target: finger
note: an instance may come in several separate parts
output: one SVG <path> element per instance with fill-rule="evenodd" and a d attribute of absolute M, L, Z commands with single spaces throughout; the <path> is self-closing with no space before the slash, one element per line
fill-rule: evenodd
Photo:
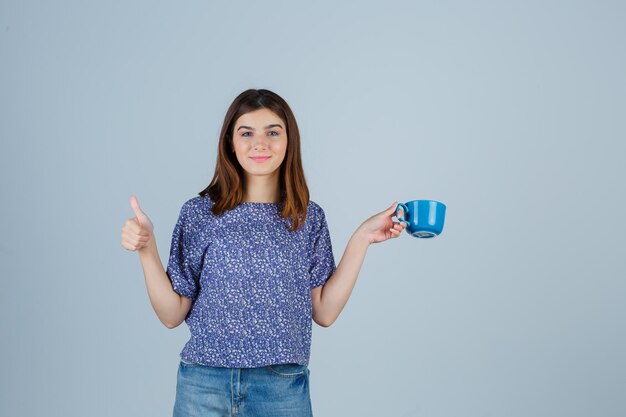
<path fill-rule="evenodd" d="M 132 250 L 133 245 L 129 240 L 127 237 L 122 237 L 121 241 L 121 245 L 128 250 Z"/>
<path fill-rule="evenodd" d="M 406 225 L 403 223 L 400 222 L 394 225 L 394 229 L 395 229 L 401 232 L 402 231 L 406 228 Z"/>
<path fill-rule="evenodd" d="M 399 204 L 397 201 L 395 204 L 394 202 L 394 207 L 393 214 L 398 218 L 404 217 L 404 209 L 403 207 L 399 207 L 398 209 Z M 398 212 L 396 216 L 396 212 L 396 208 Z"/>
<path fill-rule="evenodd" d="M 139 221 L 138 217 L 134 217 L 133 220 L 133 227 L 132 229 L 135 234 L 139 236 L 149 237 L 151 235 L 150 231 L 146 228 L 142 226 L 141 222 Z"/>
<path fill-rule="evenodd" d="M 138 239 L 131 237 L 125 236 L 122 240 L 123 247 L 124 246 L 130 248 L 137 248 L 146 246 L 149 240 L 142 239 Z"/>
<path fill-rule="evenodd" d="M 150 240 L 149 238 L 142 237 L 138 237 L 135 235 L 128 235 L 124 234 L 126 235 L 122 235 L 122 242 L 126 243 L 128 246 L 135 247 L 140 245 L 142 246 L 147 244 Z"/>
<path fill-rule="evenodd" d="M 149 231 L 142 227 L 137 217 L 132 217 L 134 218 L 129 218 L 122 230 L 127 232 L 130 233 L 143 236 L 149 236 Z"/>
<path fill-rule="evenodd" d="M 135 195 L 133 194 L 130 199 L 130 203 L 132 209 L 136 215 L 139 222 L 139 223 L 142 227 L 147 224 L 146 217 L 146 216 L 140 208 L 139 204 Z"/>
<path fill-rule="evenodd" d="M 137 199 L 135 195 L 133 193 L 130 198 L 130 204 L 132 209 L 137 216 L 138 216 L 143 213 L 140 207 Z"/>
<path fill-rule="evenodd" d="M 139 224 L 136 217 L 135 218 L 129 219 L 129 220 L 122 229 L 122 234 L 131 235 L 138 235 L 146 232 L 142 232 L 141 226 Z"/>

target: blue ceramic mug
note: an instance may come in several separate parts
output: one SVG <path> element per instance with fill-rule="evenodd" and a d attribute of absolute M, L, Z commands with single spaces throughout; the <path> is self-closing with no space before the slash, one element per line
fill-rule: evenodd
<path fill-rule="evenodd" d="M 445 218 L 446 206 L 440 202 L 432 200 L 415 200 L 405 203 L 399 203 L 396 208 L 395 215 L 400 222 L 407 223 L 406 231 L 411 235 L 418 238 L 431 238 L 437 236 L 442 232 Z M 404 210 L 402 218 L 397 215 L 400 208 Z"/>

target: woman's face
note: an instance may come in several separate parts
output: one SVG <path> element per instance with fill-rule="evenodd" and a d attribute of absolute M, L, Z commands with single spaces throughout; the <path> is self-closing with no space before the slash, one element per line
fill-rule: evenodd
<path fill-rule="evenodd" d="M 259 175 L 264 176 L 273 174 L 278 175 L 278 169 L 285 157 L 288 141 L 285 122 L 269 109 L 263 108 L 241 115 L 235 122 L 233 134 L 233 148 L 238 161 L 248 175 Z"/>

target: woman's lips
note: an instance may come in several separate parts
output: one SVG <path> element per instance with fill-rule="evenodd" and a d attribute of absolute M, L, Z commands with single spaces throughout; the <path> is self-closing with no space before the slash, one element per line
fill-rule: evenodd
<path fill-rule="evenodd" d="M 271 157 L 251 157 L 252 160 L 258 163 L 260 163 L 264 162 L 270 158 Z"/>

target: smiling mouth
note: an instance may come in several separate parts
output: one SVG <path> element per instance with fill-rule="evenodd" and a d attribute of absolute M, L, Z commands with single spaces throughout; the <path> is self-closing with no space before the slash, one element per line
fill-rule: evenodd
<path fill-rule="evenodd" d="M 256 162 L 263 162 L 271 158 L 269 157 L 251 157 L 252 160 Z"/>

